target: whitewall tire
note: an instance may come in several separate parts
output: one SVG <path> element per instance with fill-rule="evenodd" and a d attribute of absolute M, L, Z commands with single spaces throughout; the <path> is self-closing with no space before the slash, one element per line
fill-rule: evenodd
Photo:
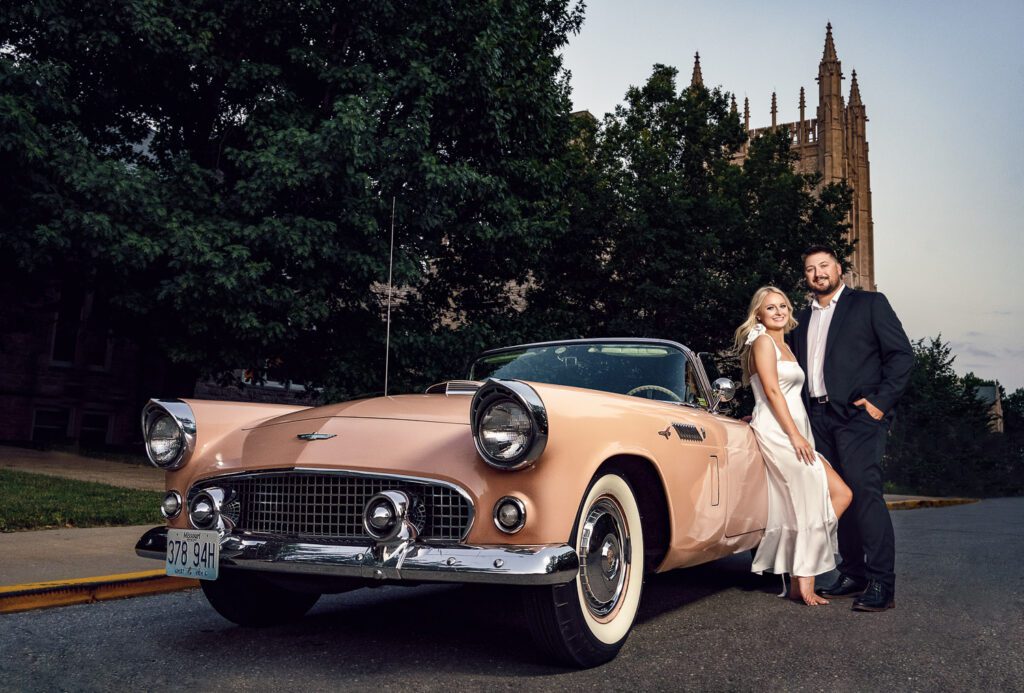
<path fill-rule="evenodd" d="M 570 541 L 576 549 L 580 559 L 580 572 L 574 580 L 566 584 L 528 590 L 526 594 L 527 614 L 531 629 L 539 645 L 556 659 L 573 666 L 588 667 L 600 665 L 614 658 L 629 635 L 639 607 L 644 574 L 644 543 L 639 511 L 634 492 L 625 478 L 616 473 L 603 473 L 593 480 L 581 505 Z"/>

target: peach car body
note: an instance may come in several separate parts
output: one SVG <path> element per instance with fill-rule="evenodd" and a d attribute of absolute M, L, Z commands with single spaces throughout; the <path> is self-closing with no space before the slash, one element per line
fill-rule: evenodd
<path fill-rule="evenodd" d="M 220 562 L 222 570 L 254 571 L 287 587 L 291 577 L 306 590 L 334 591 L 332 579 L 352 587 L 370 581 L 469 581 L 532 586 L 542 591 L 578 582 L 588 559 L 581 542 L 600 543 L 579 530 L 601 507 L 612 513 L 593 531 L 610 533 L 590 571 L 602 569 L 612 578 L 583 578 L 579 598 L 599 606 L 632 588 L 618 572 L 643 561 L 641 573 L 691 566 L 758 546 L 768 511 L 765 467 L 748 424 L 715 412 L 729 381 L 710 383 L 698 356 L 682 345 L 660 340 L 608 339 L 547 343 L 490 351 L 480 358 L 500 363 L 526 352 L 555 357 L 555 352 L 610 355 L 665 351 L 686 370 L 687 393 L 665 401 L 562 384 L 497 377 L 481 381 L 454 381 L 429 388 L 427 393 L 372 398 L 313 408 L 196 400 L 149 403 L 146 413 L 170 412 L 182 430 L 183 461 L 166 472 L 168 496 L 176 495 L 181 510 L 139 540 L 138 554 L 164 560 L 167 528 L 193 529 L 191 507 L 198 489 L 220 488 L 251 506 L 244 510 L 222 508 Z M 521 404 L 544 436 L 538 456 L 512 471 L 490 464 L 479 440 L 482 413 L 473 409 L 489 396 Z M 342 477 L 359 481 L 358 492 L 329 491 L 320 506 L 351 502 L 365 523 L 347 536 L 317 536 L 318 519 L 297 516 L 327 512 L 311 500 L 302 508 L 274 502 L 268 494 L 247 501 L 237 481 L 280 479 L 293 495 L 302 484 Z M 362 531 L 374 520 L 365 495 L 396 487 L 407 502 L 418 504 L 435 489 L 460 506 L 454 527 L 432 535 L 432 520 L 412 522 L 413 511 L 387 505 L 382 513 L 400 512 L 409 531 L 378 539 Z M 561 659 L 586 667 L 612 657 L 626 637 L 607 627 L 625 607 L 616 601 L 613 610 L 591 609 L 589 632 L 596 652 L 573 653 L 549 647 Z M 596 480 L 610 473 L 626 481 L 632 497 L 621 501 L 613 486 L 597 511 L 584 505 Z M 636 394 L 654 394 L 666 388 L 637 382 Z M 633 499 L 641 522 L 628 518 Z M 436 512 L 428 500 L 420 514 Z"/>

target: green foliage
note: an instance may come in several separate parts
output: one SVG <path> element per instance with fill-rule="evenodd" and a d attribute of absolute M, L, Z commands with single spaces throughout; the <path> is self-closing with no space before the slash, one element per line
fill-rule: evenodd
<path fill-rule="evenodd" d="M 293 378 L 327 386 L 337 395 L 380 387 L 384 336 L 380 284 L 386 282 L 392 198 L 397 198 L 395 282 L 407 290 L 394 315 L 395 378 L 400 384 L 460 372 L 466 350 L 510 338 L 513 324 L 506 286 L 525 281 L 551 230 L 561 225 L 562 160 L 569 137 L 568 87 L 558 51 L 581 23 L 581 10 L 564 0 L 375 2 L 152 0 L 92 1 L 43 0 L 0 7 L 0 116 L 0 270 L 20 288 L 58 278 L 108 298 L 118 326 L 196 374 L 282 363 Z"/>
<path fill-rule="evenodd" d="M 78 481 L 36 474 L 0 469 L 0 532 L 54 528 L 159 524 L 163 522 L 159 509 L 162 496 L 161 492 L 125 489 L 92 482 Z"/>
<path fill-rule="evenodd" d="M 676 88 L 677 70 L 657 64 L 645 86 L 628 90 L 625 102 L 599 124 L 583 118 L 577 119 L 571 160 L 570 223 L 551 239 L 552 249 L 537 270 L 529 300 L 543 336 L 600 335 L 654 336 L 675 339 L 700 349 L 725 349 L 756 288 L 769 282 L 785 288 L 795 297 L 802 295 L 801 251 L 813 242 L 832 244 L 842 256 L 849 253 L 844 218 L 851 206 L 847 185 L 821 185 L 820 177 L 796 173 L 788 131 L 770 132 L 750 143 L 744 164 L 737 165 L 734 158 L 747 139 L 738 115 L 729 108 L 728 95 L 717 89 Z"/>
<path fill-rule="evenodd" d="M 953 370 L 955 357 L 940 337 L 914 342 L 915 364 L 908 390 L 901 399 L 886 454 L 886 477 L 898 489 L 920 493 L 940 495 L 1014 495 L 1024 493 L 1024 459 L 1019 441 L 1024 440 L 1024 427 L 1008 416 L 1006 434 L 991 432 L 990 427 L 991 416 L 988 406 L 978 399 L 975 388 L 983 382 L 969 374 L 961 379 Z"/>

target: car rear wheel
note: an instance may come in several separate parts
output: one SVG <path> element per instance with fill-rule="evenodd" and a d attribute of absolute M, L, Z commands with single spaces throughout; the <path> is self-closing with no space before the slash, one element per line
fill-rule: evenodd
<path fill-rule="evenodd" d="M 626 640 L 636 617 L 643 583 L 644 553 L 643 537 L 639 511 L 634 493 L 626 479 L 616 473 L 605 473 L 593 481 L 580 508 L 571 540 L 580 558 L 580 570 L 574 581 L 561 585 L 531 588 L 525 592 L 526 613 L 532 633 L 539 646 L 555 659 L 570 666 L 586 668 L 600 665 L 614 658 Z"/>
<path fill-rule="evenodd" d="M 208 601 L 219 614 L 238 625 L 254 627 L 276 625 L 301 618 L 316 602 L 321 596 L 317 593 L 296 592 L 273 584 L 256 574 L 230 570 L 222 571 L 216 581 L 203 580 L 199 582 Z"/>

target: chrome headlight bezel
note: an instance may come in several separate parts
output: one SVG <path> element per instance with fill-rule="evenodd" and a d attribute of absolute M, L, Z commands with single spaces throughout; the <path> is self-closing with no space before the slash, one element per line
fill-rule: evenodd
<path fill-rule="evenodd" d="M 537 461 L 546 446 L 549 431 L 547 413 L 539 394 L 525 382 L 490 378 L 476 392 L 472 401 L 470 411 L 473 440 L 479 455 L 491 467 L 504 471 L 515 471 L 529 467 Z M 501 458 L 491 454 L 481 440 L 481 427 L 488 413 L 495 407 L 508 402 L 512 403 L 522 409 L 530 421 L 531 428 L 528 439 L 521 452 L 510 458 Z"/>
<path fill-rule="evenodd" d="M 151 399 L 143 409 L 141 420 L 147 458 L 154 466 L 166 470 L 176 470 L 185 465 L 194 452 L 196 444 L 196 426 L 194 413 L 188 404 L 179 400 L 167 400 Z M 168 461 L 159 461 L 151 446 L 151 429 L 160 417 L 168 417 L 178 430 L 179 442 L 178 452 Z"/>

